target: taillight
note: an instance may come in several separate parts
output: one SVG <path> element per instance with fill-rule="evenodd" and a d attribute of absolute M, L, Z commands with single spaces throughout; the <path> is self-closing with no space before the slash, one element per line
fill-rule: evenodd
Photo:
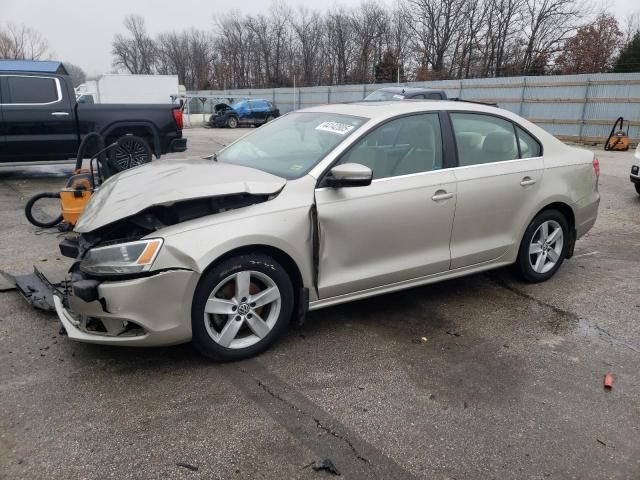
<path fill-rule="evenodd" d="M 178 129 L 181 130 L 183 129 L 183 114 L 181 109 L 177 108 L 172 110 L 174 120 Z"/>
<path fill-rule="evenodd" d="M 599 161 L 595 156 L 592 162 L 592 163 L 594 171 L 596 177 L 599 177 L 600 173 L 600 168 Z"/>

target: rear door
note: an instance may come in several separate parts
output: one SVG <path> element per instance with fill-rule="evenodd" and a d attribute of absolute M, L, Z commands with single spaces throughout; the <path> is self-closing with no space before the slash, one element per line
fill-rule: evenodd
<path fill-rule="evenodd" d="M 3 91 L 2 110 L 5 128 L 4 148 L 0 154 L 3 161 L 16 161 L 63 160 L 74 156 L 77 144 L 77 138 L 72 105 L 64 90 L 65 86 L 61 80 L 55 76 L 8 74 L 3 76 Z"/>
<path fill-rule="evenodd" d="M 451 241 L 451 268 L 454 269 L 496 260 L 520 242 L 519 235 L 532 210 L 538 203 L 544 168 L 541 144 L 528 133 L 507 119 L 489 114 L 462 112 L 451 112 L 450 116 L 457 145 L 458 166 L 453 169 L 457 180 L 457 201 Z"/>

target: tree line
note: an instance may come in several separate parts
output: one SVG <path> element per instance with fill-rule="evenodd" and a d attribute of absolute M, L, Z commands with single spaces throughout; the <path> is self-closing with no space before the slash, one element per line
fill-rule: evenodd
<path fill-rule="evenodd" d="M 125 17 L 126 34 L 116 34 L 113 43 L 113 67 L 132 73 L 177 74 L 187 89 L 267 88 L 297 85 L 304 86 L 421 80 L 597 72 L 610 71 L 614 66 L 621 48 L 630 42 L 640 23 L 637 15 L 630 17 L 626 38 L 615 18 L 605 13 L 593 14 L 581 0 L 398 0 L 389 5 L 369 0 L 352 9 L 337 5 L 323 12 L 302 7 L 295 9 L 283 2 L 273 3 L 267 13 L 244 13 L 236 10 L 215 17 L 210 32 L 192 28 L 150 36 L 143 17 L 132 15 Z M 631 69 L 640 70 L 640 65 L 627 65 Z"/>

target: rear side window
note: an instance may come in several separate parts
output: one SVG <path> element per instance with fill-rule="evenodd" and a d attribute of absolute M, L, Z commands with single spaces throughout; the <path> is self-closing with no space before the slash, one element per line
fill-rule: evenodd
<path fill-rule="evenodd" d="M 530 158 L 537 157 L 541 156 L 541 149 L 540 145 L 536 139 L 522 129 L 516 125 L 516 129 L 520 147 L 521 158 Z"/>
<path fill-rule="evenodd" d="M 458 166 L 466 166 L 518 159 L 519 154 L 514 126 L 511 122 L 494 116 L 471 113 L 450 113 L 458 151 Z"/>
<path fill-rule="evenodd" d="M 45 104 L 57 102 L 60 98 L 57 80 L 53 78 L 10 76 L 6 76 L 10 99 L 9 103 L 14 104 Z M 6 97 L 3 101 L 7 102 Z"/>

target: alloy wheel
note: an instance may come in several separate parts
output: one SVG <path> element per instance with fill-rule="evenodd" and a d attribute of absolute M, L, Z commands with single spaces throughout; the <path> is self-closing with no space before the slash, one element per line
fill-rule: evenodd
<path fill-rule="evenodd" d="M 280 314 L 281 304 L 281 293 L 275 282 L 268 276 L 262 272 L 243 270 L 230 275 L 217 284 L 209 296 L 204 309 L 204 319 L 206 331 L 213 340 L 222 347 L 233 349 L 247 348 L 257 343 L 269 334 L 275 325 Z"/>
<path fill-rule="evenodd" d="M 536 273 L 546 273 L 553 269 L 560 259 L 562 254 L 564 242 L 564 237 L 562 228 L 560 224 L 554 220 L 547 220 L 540 225 L 533 234 L 529 247 L 529 261 L 532 268 Z"/>
<path fill-rule="evenodd" d="M 113 156 L 113 165 L 120 171 L 144 164 L 149 162 L 150 158 L 147 148 L 143 145 L 138 140 L 125 138 L 119 141 Z"/>

